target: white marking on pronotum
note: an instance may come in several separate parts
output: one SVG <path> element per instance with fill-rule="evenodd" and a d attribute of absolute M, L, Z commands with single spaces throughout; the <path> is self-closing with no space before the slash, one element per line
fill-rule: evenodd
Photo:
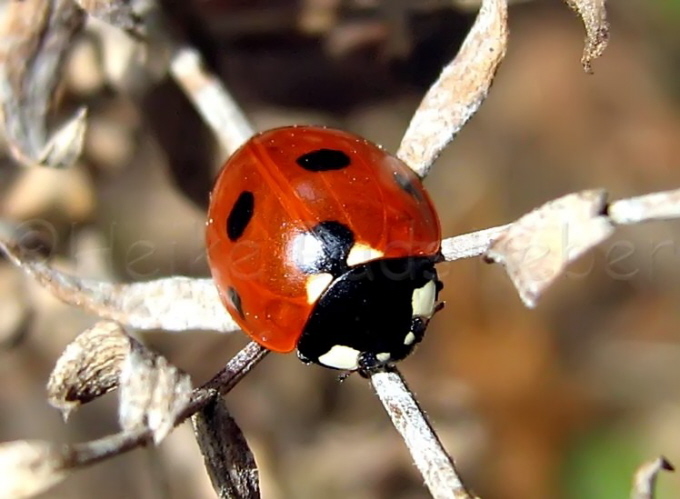
<path fill-rule="evenodd" d="M 326 353 L 318 357 L 318 359 L 321 364 L 338 369 L 355 370 L 359 367 L 358 363 L 360 352 L 357 350 L 347 346 L 341 345 L 335 345 Z"/>
<path fill-rule="evenodd" d="M 307 278 L 306 283 L 307 302 L 311 304 L 315 303 L 328 286 L 333 281 L 333 276 L 328 273 L 312 274 Z"/>
<path fill-rule="evenodd" d="M 403 343 L 403 344 L 407 346 L 412 344 L 415 341 L 416 337 L 413 332 L 409 332 L 405 337 Z"/>
<path fill-rule="evenodd" d="M 348 254 L 346 262 L 349 267 L 361 264 L 381 258 L 384 254 L 383 252 L 373 248 L 363 243 L 355 243 Z"/>
<path fill-rule="evenodd" d="M 385 363 L 390 360 L 391 356 L 390 353 L 387 352 L 384 352 L 376 354 L 376 359 L 379 361 L 383 363 Z"/>
<path fill-rule="evenodd" d="M 429 318 L 433 315 L 435 308 L 436 286 L 435 281 L 429 281 L 422 287 L 414 290 L 412 297 L 412 311 L 414 317 L 417 316 Z"/>

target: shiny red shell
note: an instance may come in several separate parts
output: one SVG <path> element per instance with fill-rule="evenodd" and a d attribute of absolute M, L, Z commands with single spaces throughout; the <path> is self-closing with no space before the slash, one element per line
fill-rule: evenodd
<path fill-rule="evenodd" d="M 235 320 L 250 337 L 267 348 L 279 352 L 288 352 L 294 349 L 314 305 L 307 302 L 306 281 L 309 276 L 296 265 L 296 252 L 302 251 L 299 236 L 323 221 L 338 221 L 352 230 L 356 241 L 380 251 L 384 258 L 437 255 L 440 249 L 441 231 L 436 212 L 418 177 L 401 161 L 367 140 L 346 132 L 321 127 L 293 126 L 266 131 L 253 137 L 229 158 L 219 175 L 211 195 L 207 227 L 207 252 L 209 265 L 223 302 Z M 301 156 L 321 149 L 345 152 L 350 161 L 346 167 L 324 171 L 307 171 L 296 162 Z M 252 205 L 245 224 L 235 241 L 227 233 L 228 218 L 244 192 L 251 193 Z"/>

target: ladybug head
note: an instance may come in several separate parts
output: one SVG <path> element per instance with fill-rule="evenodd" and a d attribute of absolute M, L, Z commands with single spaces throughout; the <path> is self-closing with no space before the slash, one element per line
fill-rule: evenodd
<path fill-rule="evenodd" d="M 365 372 L 383 368 L 406 357 L 422 339 L 429 320 L 437 309 L 437 299 L 441 284 L 437 277 L 433 258 L 421 257 L 376 260 L 352 268 L 334 280 L 320 296 L 305 326 L 297 345 L 299 357 L 306 362 L 312 362 L 331 368 Z"/>

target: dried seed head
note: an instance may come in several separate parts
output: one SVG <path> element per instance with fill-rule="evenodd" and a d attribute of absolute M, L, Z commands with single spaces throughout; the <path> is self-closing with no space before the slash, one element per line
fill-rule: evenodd
<path fill-rule="evenodd" d="M 538 298 L 546 288 L 550 286 L 570 262 L 574 261 L 586 251 L 610 236 L 615 228 L 605 213 L 606 202 L 604 190 L 593 190 L 569 195 L 550 202 L 520 218 L 492 243 L 486 255 L 489 260 L 503 264 L 525 304 L 529 307 L 534 307 Z"/>
<path fill-rule="evenodd" d="M 120 381 L 119 420 L 122 428 L 126 430 L 136 429 L 141 426 L 151 429 L 156 445 L 173 429 L 176 420 L 191 399 L 192 388 L 190 377 L 171 364 L 163 357 L 149 350 L 134 341 L 131 349 L 123 364 Z"/>
<path fill-rule="evenodd" d="M 108 321 L 101 321 L 77 336 L 73 342 L 69 344 L 57 362 L 50 376 L 47 387 L 49 404 L 62 411 L 65 420 L 81 404 L 86 403 L 112 390 L 117 387 L 122 363 L 129 353 L 131 339 L 119 324 Z"/>
<path fill-rule="evenodd" d="M 259 475 L 255 460 L 242 432 L 229 413 L 224 400 L 217 395 L 213 401 L 192 417 L 192 425 L 212 483 L 219 497 L 260 497 L 259 486 Z"/>

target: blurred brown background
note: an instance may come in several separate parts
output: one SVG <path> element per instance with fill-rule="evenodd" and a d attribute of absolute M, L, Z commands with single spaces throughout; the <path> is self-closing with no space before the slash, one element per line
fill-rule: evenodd
<path fill-rule="evenodd" d="M 484 499 L 627 498 L 632 471 L 641 461 L 662 454 L 680 465 L 680 221 L 628 227 L 577 262 L 533 311 L 524 308 L 501 268 L 473 260 L 441 265 L 446 307 L 431 325 L 425 343 L 401 368 L 471 487 Z M 510 9 L 511 45 L 486 104 L 441 158 L 426 182 L 440 211 L 445 235 L 454 235 L 508 222 L 553 197 L 585 188 L 605 187 L 616 199 L 680 186 L 680 34 L 680 3 L 676 0 L 621 0 L 609 3 L 613 40 L 591 77 L 580 70 L 583 29 L 575 15 L 558 0 L 520 2 Z M 24 170 L 5 157 L 0 173 L 0 216 L 26 225 L 26 244 L 45 244 L 61 267 L 82 276 L 119 281 L 141 280 L 176 274 L 207 276 L 203 248 L 203 217 L 211 180 L 223 157 L 186 99 L 169 79 L 143 80 L 125 72 L 130 55 L 124 36 L 96 22 L 72 53 L 63 100 L 65 109 L 85 102 L 92 113 L 85 155 L 78 167 L 68 171 Z M 213 69 L 223 77 L 259 129 L 294 123 L 320 123 L 346 128 L 395 150 L 422 93 L 456 49 L 474 17 L 443 2 L 231 0 L 167 1 L 166 9 L 179 30 L 204 52 Z M 257 456 L 265 498 L 419 498 L 428 496 L 404 446 L 365 381 L 356 376 L 339 385 L 334 372 L 302 365 L 294 356 L 271 355 L 226 399 Z M 0 441 L 33 438 L 75 442 L 117 431 L 115 395 L 96 402 L 76 413 L 66 426 L 46 403 L 44 387 L 48 374 L 65 345 L 95 319 L 58 302 L 4 261 L 0 261 Z M 83 471 L 44 495 L 51 498 L 214 498 L 189 426 L 183 425 L 157 449 L 139 450 Z M 143 338 L 202 383 L 247 341 L 241 335 L 154 333 Z M 659 499 L 680 497 L 680 479 L 664 474 L 659 481 Z"/>

